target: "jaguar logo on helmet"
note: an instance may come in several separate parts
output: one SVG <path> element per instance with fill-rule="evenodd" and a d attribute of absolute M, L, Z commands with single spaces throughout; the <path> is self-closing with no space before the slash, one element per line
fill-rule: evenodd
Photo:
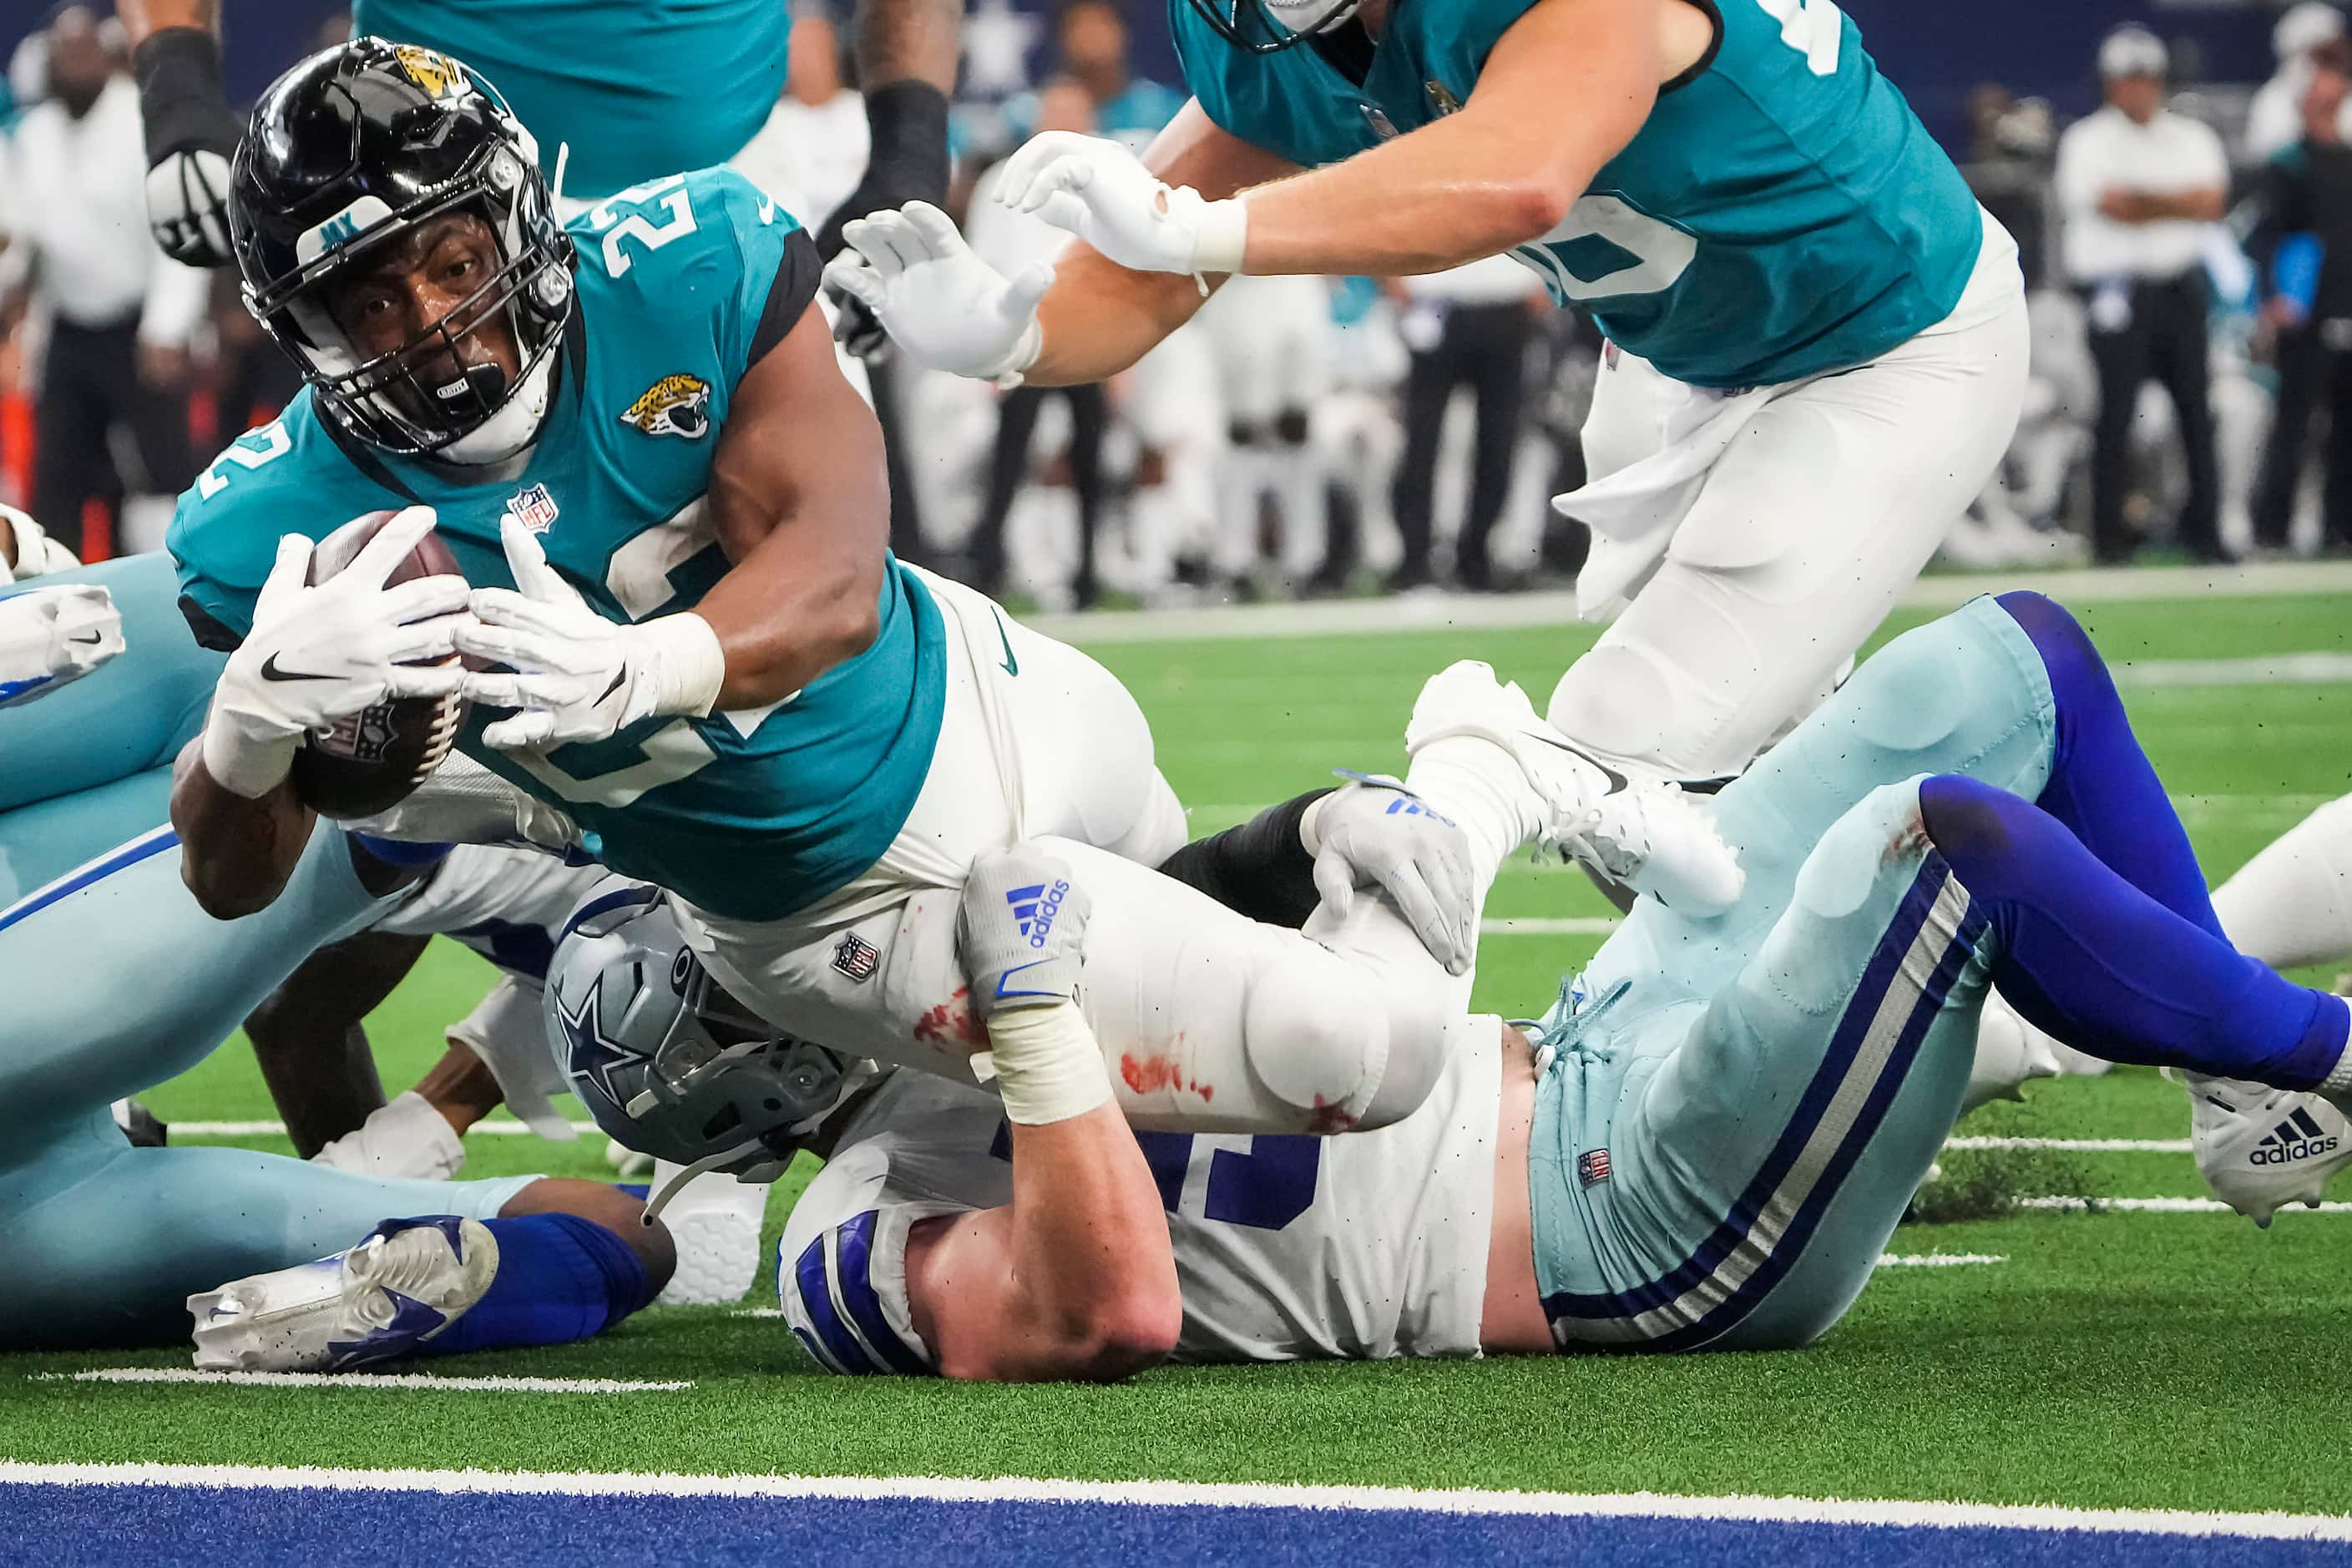
<path fill-rule="evenodd" d="M 640 395 L 620 416 L 623 422 L 651 437 L 675 436 L 688 439 L 700 439 L 709 429 L 709 404 L 712 388 L 707 381 L 689 374 L 680 373 L 664 376 Z"/>
<path fill-rule="evenodd" d="M 394 48 L 394 58 L 404 75 L 431 98 L 441 99 L 468 89 L 470 84 L 464 68 L 445 55 L 417 46 L 399 45 Z"/>

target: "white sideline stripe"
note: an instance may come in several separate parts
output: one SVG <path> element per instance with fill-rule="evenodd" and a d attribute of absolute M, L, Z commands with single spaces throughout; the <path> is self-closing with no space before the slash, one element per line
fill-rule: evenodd
<path fill-rule="evenodd" d="M 283 1122 L 275 1121 L 172 1121 L 167 1123 L 170 1135 L 237 1137 L 282 1135 L 286 1131 Z M 499 1120 L 477 1122 L 469 1130 L 467 1134 L 530 1135 L 532 1129 L 521 1121 Z M 567 1124 L 580 1133 L 601 1133 L 601 1130 L 591 1121 L 572 1121 Z"/>
<path fill-rule="evenodd" d="M 2226 1203 L 2210 1197 L 2148 1197 L 2136 1198 L 2051 1195 L 2017 1198 L 2017 1207 L 2070 1212 L 2132 1212 L 2178 1214 L 2234 1213 Z M 2352 1202 L 2324 1201 L 2315 1210 L 2298 1202 L 2280 1208 L 2279 1214 L 2352 1215 Z"/>
<path fill-rule="evenodd" d="M 2137 1152 L 2179 1154 L 2193 1152 L 2189 1140 L 2076 1139 L 2030 1137 L 1963 1136 L 1949 1138 L 1943 1147 L 1948 1150 L 2015 1151 L 2042 1150 L 2085 1152 Z"/>
<path fill-rule="evenodd" d="M 1651 1518 L 1815 1524 L 1970 1528 L 2352 1542 L 2352 1515 L 2072 1509 L 2047 1506 L 1634 1493 L 1607 1494 L 1144 1480 L 1112 1482 L 1005 1478 L 890 1478 L 386 1469 L 161 1464 L 54 1464 L 0 1461 L 0 1485 L 127 1486 L 604 1497 L 611 1496 L 1034 1503 L 1439 1513 L 1469 1516 Z"/>
<path fill-rule="evenodd" d="M 240 1371 L 204 1371 L 189 1368 L 95 1368 L 69 1373 L 49 1373 L 27 1374 L 30 1381 L 131 1384 L 195 1384 L 250 1386 L 317 1388 L 368 1392 L 387 1389 L 501 1393 L 585 1394 L 682 1391 L 694 1387 L 692 1381 L 655 1381 L 499 1376 L 443 1376 L 415 1373 L 374 1374 L 364 1373 L 332 1374 Z"/>
<path fill-rule="evenodd" d="M 2199 687 L 2281 686 L 2352 682 L 2352 655 L 2332 652 L 2262 655 L 2229 658 L 2126 661 L 2110 667 L 2118 688 L 2159 689 Z"/>
<path fill-rule="evenodd" d="M 2008 1259 L 2003 1256 L 1993 1255 L 1930 1253 L 1920 1255 L 1886 1255 L 1877 1258 L 1877 1267 L 1915 1267 L 1943 1268 L 2004 1264 Z"/>
<path fill-rule="evenodd" d="M 1482 919 L 1479 932 L 1483 936 L 1606 936 L 1614 932 L 1621 922 L 1614 917 L 1521 918 Z"/>
<path fill-rule="evenodd" d="M 1082 646 L 1175 641 L 1213 641 L 1459 628 L 1488 629 L 1580 626 L 1572 590 L 1502 595 L 1443 595 L 1259 605 L 1216 605 L 1157 610 L 1032 615 L 1024 621 L 1045 635 Z M 1913 583 L 1900 601 L 1906 609 L 1952 609 L 1982 594 L 2032 588 L 2067 604 L 2320 595 L 2352 590 L 2352 563 L 2283 562 L 2227 568 L 2179 567 L 1932 575 Z"/>

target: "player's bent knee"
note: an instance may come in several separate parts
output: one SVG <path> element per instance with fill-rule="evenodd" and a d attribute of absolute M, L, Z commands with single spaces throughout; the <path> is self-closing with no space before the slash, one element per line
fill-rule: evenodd
<path fill-rule="evenodd" d="M 2023 630 L 2039 653 L 2047 672 L 2053 695 L 2062 706 L 2078 706 L 2087 701 L 2119 702 L 2111 674 L 2095 643 L 2077 619 L 2058 602 L 2033 591 L 2015 591 L 2000 595 L 1996 602 Z"/>
<path fill-rule="evenodd" d="M 1700 728 L 1698 713 L 1683 714 L 1682 694 L 1689 682 L 1644 649 L 1622 643 L 1603 643 L 1571 664 L 1556 687 L 1548 708 L 1549 721 L 1580 743 L 1617 757 L 1664 757 L 1680 753 L 1697 737 L 1685 732 Z"/>
<path fill-rule="evenodd" d="M 1267 1090 L 1285 1102 L 1310 1113 L 1316 1131 L 1341 1131 L 1357 1126 L 1378 1091 L 1389 1056 L 1389 1021 L 1355 967 L 1330 952 L 1303 942 L 1286 946 L 1277 962 L 1261 966 L 1252 977 L 1243 1007 L 1244 1043 L 1249 1067 Z"/>
<path fill-rule="evenodd" d="M 562 1178 L 541 1178 L 523 1189 L 499 1209 L 500 1217 L 511 1218 L 534 1214 L 566 1214 L 593 1222 L 620 1237 L 645 1269 L 651 1290 L 657 1291 L 667 1285 L 677 1266 L 674 1237 L 657 1219 L 648 1225 L 645 1219 L 645 1202 L 619 1187 L 597 1182 Z"/>

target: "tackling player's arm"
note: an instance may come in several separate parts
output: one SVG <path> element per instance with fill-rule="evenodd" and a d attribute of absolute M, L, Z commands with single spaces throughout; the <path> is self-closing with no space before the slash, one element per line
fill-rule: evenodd
<path fill-rule="evenodd" d="M 1010 1129 L 1013 1200 L 1009 1206 L 919 1223 L 908 1235 L 905 1273 L 912 1321 L 943 1376 L 999 1381 L 1120 1378 L 1156 1364 L 1176 1345 L 1182 1310 L 1165 1211 L 1149 1165 L 1111 1095 L 1102 1052 L 1074 997 L 1089 903 L 1062 862 L 1023 845 L 976 862 L 963 894 L 961 942 L 975 1004 L 985 1022 Z M 1015 900 L 1030 911 L 1016 921 Z"/>
<path fill-rule="evenodd" d="M 237 118 L 228 103 L 221 78 L 218 0 L 121 0 L 117 9 L 125 27 L 139 91 L 150 168 L 146 186 L 152 233 L 158 246 L 175 259 L 196 267 L 226 267 L 232 259 L 227 216 L 229 163 L 241 133 Z"/>
<path fill-rule="evenodd" d="M 855 49 L 869 135 L 868 164 L 857 186 L 840 203 L 817 238 L 820 256 L 830 257 L 841 249 L 843 224 L 873 210 L 898 207 L 909 201 L 942 202 L 949 185 L 948 116 L 961 57 L 962 0 L 858 0 L 854 24 Z"/>
<path fill-rule="evenodd" d="M 431 938 L 367 931 L 311 954 L 245 1022 L 265 1082 L 299 1156 L 307 1160 L 328 1143 L 359 1128 L 386 1100 L 362 1021 L 410 972 Z"/>

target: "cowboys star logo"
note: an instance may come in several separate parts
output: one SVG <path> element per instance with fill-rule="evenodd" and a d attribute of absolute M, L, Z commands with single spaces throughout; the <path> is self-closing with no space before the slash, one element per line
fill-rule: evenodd
<path fill-rule="evenodd" d="M 680 373 L 664 376 L 646 391 L 620 416 L 621 420 L 649 436 L 676 436 L 689 439 L 700 439 L 709 429 L 709 404 L 712 391 L 709 383 L 690 374 Z"/>
<path fill-rule="evenodd" d="M 557 1012 L 566 1042 L 567 1071 L 572 1078 L 595 1085 L 614 1105 L 625 1105 L 628 1096 L 614 1084 L 613 1075 L 617 1070 L 651 1060 L 647 1055 L 604 1036 L 601 1019 L 601 984 L 592 986 L 576 1010 L 563 1004 L 559 994 Z"/>
<path fill-rule="evenodd" d="M 463 68 L 454 60 L 436 52 L 412 45 L 399 45 L 394 47 L 394 54 L 404 73 L 428 96 L 437 100 L 462 89 L 467 85 Z"/>

